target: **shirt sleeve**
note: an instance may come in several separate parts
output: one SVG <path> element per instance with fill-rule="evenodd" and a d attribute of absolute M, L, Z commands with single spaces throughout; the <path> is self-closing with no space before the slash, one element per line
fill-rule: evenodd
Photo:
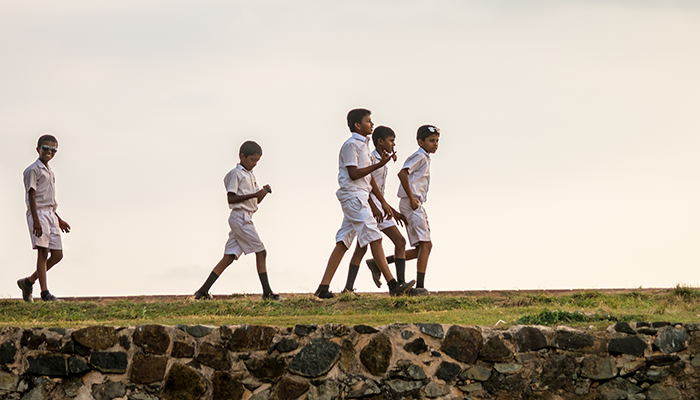
<path fill-rule="evenodd" d="M 34 189 L 36 192 L 37 188 L 37 173 L 36 169 L 32 168 L 28 168 L 30 169 L 25 170 L 23 176 L 24 183 L 25 189 L 25 193 L 28 193 L 30 189 Z"/>
<path fill-rule="evenodd" d="M 408 174 L 415 172 L 416 169 L 420 167 L 423 161 L 424 161 L 423 158 L 416 154 L 410 156 L 405 162 L 402 168 L 403 169 L 408 169 Z"/>
<path fill-rule="evenodd" d="M 225 179 L 227 193 L 231 193 L 238 194 L 239 181 L 238 174 L 234 171 L 236 170 L 233 170 L 229 172 Z"/>
<path fill-rule="evenodd" d="M 352 143 L 346 143 L 341 149 L 339 159 L 339 167 L 355 166 L 359 166 L 359 150 L 357 146 L 353 146 Z"/>

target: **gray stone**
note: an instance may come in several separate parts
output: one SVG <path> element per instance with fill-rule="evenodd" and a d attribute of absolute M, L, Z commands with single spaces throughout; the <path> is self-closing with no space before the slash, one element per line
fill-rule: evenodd
<path fill-rule="evenodd" d="M 650 328 L 644 327 L 637 329 L 637 333 L 640 334 L 652 336 L 654 336 L 659 332 L 657 331 L 659 330 Z"/>
<path fill-rule="evenodd" d="M 14 363 L 15 356 L 17 351 L 17 349 L 14 344 L 14 343 L 9 340 L 0 345 L 0 364 L 10 364 Z"/>
<path fill-rule="evenodd" d="M 248 351 L 266 350 L 269 348 L 276 333 L 275 329 L 271 327 L 251 325 L 244 325 L 234 331 L 228 343 L 228 349 L 235 352 Z"/>
<path fill-rule="evenodd" d="M 131 382 L 139 384 L 147 384 L 164 381 L 168 358 L 163 356 L 156 356 L 146 355 L 138 351 L 133 357 L 132 363 L 129 375 Z"/>
<path fill-rule="evenodd" d="M 405 351 L 418 355 L 422 354 L 428 350 L 428 347 L 423 338 L 418 338 L 411 342 L 405 344 L 403 347 Z"/>
<path fill-rule="evenodd" d="M 572 383 L 578 367 L 574 357 L 568 354 L 564 354 L 562 355 L 554 355 L 544 361 L 542 368 L 542 372 L 540 376 L 540 387 L 547 387 L 553 390 L 568 389 L 572 389 Z"/>
<path fill-rule="evenodd" d="M 570 350 L 578 350 L 582 349 L 586 347 L 590 347 L 594 345 L 593 337 L 587 334 L 563 330 L 557 332 L 554 339 L 554 346 L 561 349 Z"/>
<path fill-rule="evenodd" d="M 128 350 L 130 349 L 131 345 L 131 341 L 130 337 L 126 335 L 121 335 L 123 336 L 118 336 L 118 340 L 119 344 L 123 349 Z"/>
<path fill-rule="evenodd" d="M 159 400 L 159 398 L 155 396 L 144 393 L 133 393 L 128 396 L 128 400 Z"/>
<path fill-rule="evenodd" d="M 67 379 L 62 382 L 61 388 L 67 397 L 73 398 L 77 397 L 80 393 L 84 386 L 82 379 L 78 378 L 73 379 Z M 87 387 L 85 390 L 87 391 Z"/>
<path fill-rule="evenodd" d="M 116 382 L 108 381 L 101 384 L 92 384 L 92 394 L 95 400 L 111 400 L 116 398 L 125 396 L 127 391 L 126 385 L 122 382 Z"/>
<path fill-rule="evenodd" d="M 388 370 L 393 353 L 391 341 L 387 335 L 383 334 L 378 334 L 371 339 L 371 340 L 360 352 L 360 361 L 371 374 L 376 376 L 383 375 Z"/>
<path fill-rule="evenodd" d="M 263 383 L 251 377 L 250 377 L 243 379 L 241 382 L 246 388 L 252 392 L 253 392 L 263 384 Z"/>
<path fill-rule="evenodd" d="M 279 351 L 277 352 L 283 353 L 290 352 L 297 349 L 299 345 L 297 341 L 295 339 L 291 338 L 284 338 L 281 340 L 273 346 L 274 350 Z"/>
<path fill-rule="evenodd" d="M 216 371 L 212 377 L 213 395 L 213 399 L 240 400 L 245 393 L 245 387 L 241 382 L 235 379 L 228 373 L 221 371 Z"/>
<path fill-rule="evenodd" d="M 547 339 L 540 329 L 527 326 L 520 329 L 515 335 L 516 350 L 519 352 L 525 352 L 536 351 L 547 347 Z"/>
<path fill-rule="evenodd" d="M 670 322 L 660 321 L 654 321 L 656 322 L 652 322 L 651 325 L 654 328 L 660 328 L 665 327 L 670 325 Z"/>
<path fill-rule="evenodd" d="M 34 386 L 27 394 L 22 397 L 22 400 L 45 400 L 50 398 L 49 394 L 53 389 L 57 385 L 46 377 L 38 377 L 34 382 Z"/>
<path fill-rule="evenodd" d="M 668 400 L 677 399 L 681 398 L 681 392 L 677 389 L 673 387 L 668 386 L 664 386 L 658 383 L 651 386 L 648 390 L 647 395 L 647 399 L 652 400 Z"/>
<path fill-rule="evenodd" d="M 0 371 L 0 394 L 4 391 L 8 392 L 10 391 L 14 391 L 17 387 L 19 380 L 19 376 L 17 375 L 4 372 Z"/>
<path fill-rule="evenodd" d="M 475 380 L 483 382 L 489 379 L 491 375 L 491 371 L 483 366 L 481 365 L 476 365 L 471 367 L 458 376 L 460 380 Z"/>
<path fill-rule="evenodd" d="M 246 367 L 254 377 L 262 382 L 268 382 L 272 383 L 277 381 L 284 373 L 286 366 L 284 358 L 280 357 L 273 357 L 258 358 L 251 358 L 245 361 L 244 363 Z"/>
<path fill-rule="evenodd" d="M 457 361 L 468 364 L 473 364 L 477 357 L 483 345 L 483 338 L 480 332 L 476 329 L 468 327 L 463 327 L 454 325 L 449 328 L 441 347 L 442 351 Z"/>
<path fill-rule="evenodd" d="M 511 363 L 497 363 L 495 364 L 494 365 L 494 369 L 499 372 L 505 374 L 512 374 L 520 372 L 523 368 L 523 366 L 519 364 Z"/>
<path fill-rule="evenodd" d="M 340 345 L 323 339 L 313 340 L 299 351 L 289 364 L 288 368 L 291 372 L 302 376 L 314 378 L 326 374 L 332 367 L 338 359 L 340 354 Z"/>
<path fill-rule="evenodd" d="M 324 326 L 323 333 L 323 337 L 326 339 L 331 339 L 335 337 L 342 337 L 347 336 L 350 332 L 350 328 L 343 324 L 338 324 L 332 323 Z"/>
<path fill-rule="evenodd" d="M 686 348 L 687 342 L 690 338 L 690 336 L 684 328 L 676 329 L 670 326 L 667 326 L 662 329 L 660 333 L 654 341 L 654 344 L 664 353 L 668 354 L 680 351 Z"/>
<path fill-rule="evenodd" d="M 614 329 L 616 332 L 627 333 L 625 334 L 635 335 L 636 331 L 631 327 L 629 323 L 625 322 L 618 322 L 614 325 Z"/>
<path fill-rule="evenodd" d="M 302 337 L 307 336 L 313 332 L 317 329 L 317 324 L 309 324 L 301 325 L 303 324 L 299 324 L 294 326 L 294 333 L 297 335 Z"/>
<path fill-rule="evenodd" d="M 125 373 L 128 365 L 127 355 L 125 352 L 93 352 L 90 356 L 90 364 L 103 373 Z"/>
<path fill-rule="evenodd" d="M 228 352 L 224 347 L 213 345 L 210 343 L 203 343 L 197 357 L 197 361 L 202 364 L 206 365 L 217 370 L 229 370 L 231 367 L 231 362 L 228 356 Z"/>
<path fill-rule="evenodd" d="M 583 365 L 581 371 L 581 375 L 588 378 L 596 380 L 605 380 L 614 378 L 619 372 L 616 366 L 614 359 L 606 357 L 592 356 L 586 356 L 583 361 Z"/>
<path fill-rule="evenodd" d="M 478 382 L 470 384 L 457 386 L 459 387 L 458 388 L 464 392 L 469 393 L 475 392 L 484 390 L 483 389 L 483 385 L 479 382 Z"/>
<path fill-rule="evenodd" d="M 680 357 L 676 355 L 656 355 L 645 358 L 645 363 L 650 366 L 654 365 L 657 366 L 663 366 L 675 364 L 676 362 L 680 361 Z"/>
<path fill-rule="evenodd" d="M 483 385 L 484 389 L 490 393 L 496 394 L 501 393 L 521 393 L 525 395 L 530 393 L 530 389 L 529 385 L 526 385 L 520 375 L 521 374 L 503 374 L 496 371 L 491 376 Z"/>
<path fill-rule="evenodd" d="M 408 392 L 412 391 L 416 391 L 422 387 L 423 383 L 420 381 L 409 381 L 398 379 L 392 379 L 394 380 L 389 380 L 385 382 L 393 392 L 402 394 Z"/>
<path fill-rule="evenodd" d="M 450 392 L 448 388 L 444 385 L 439 384 L 431 380 L 424 388 L 423 386 L 423 391 L 428 398 L 434 398 L 441 397 L 446 395 Z"/>
<path fill-rule="evenodd" d="M 634 379 L 641 382 L 660 382 L 665 380 L 670 374 L 670 373 L 667 367 L 654 367 L 653 369 L 641 370 L 634 374 Z"/>
<path fill-rule="evenodd" d="M 340 393 L 341 389 L 341 385 L 339 382 L 331 380 L 326 380 L 317 385 L 311 385 L 309 389 L 308 396 L 308 400 L 335 400 L 341 398 Z M 376 394 L 380 393 L 379 390 Z"/>
<path fill-rule="evenodd" d="M 170 338 L 163 326 L 159 325 L 142 325 L 135 328 L 133 335 L 133 339 L 134 343 L 142 348 L 145 353 L 164 355 L 170 344 Z"/>
<path fill-rule="evenodd" d="M 307 380 L 285 376 L 274 389 L 272 393 L 271 399 L 278 400 L 292 400 L 297 398 L 308 391 L 310 385 Z"/>
<path fill-rule="evenodd" d="M 177 328 L 185 332 L 194 337 L 199 338 L 209 335 L 213 331 L 213 327 L 201 325 L 176 325 L 176 329 Z"/>
<path fill-rule="evenodd" d="M 68 366 L 70 374 L 80 375 L 88 372 L 92 369 L 86 364 L 86 362 L 80 358 L 76 356 L 70 356 L 68 360 Z"/>
<path fill-rule="evenodd" d="M 36 357 L 32 356 L 28 356 L 27 359 L 29 366 L 25 372 L 26 374 L 59 377 L 68 375 L 68 371 L 66 359 L 63 355 L 58 355 L 50 354 L 48 355 L 41 355 Z"/>
<path fill-rule="evenodd" d="M 442 339 L 445 335 L 441 324 L 433 323 L 418 323 L 414 324 L 419 328 L 419 331 L 427 335 L 438 339 Z"/>
<path fill-rule="evenodd" d="M 206 381 L 198 372 L 191 368 L 182 364 L 175 363 L 171 367 L 166 378 L 163 388 L 163 400 L 192 400 L 199 399 L 206 393 L 207 389 Z"/>
<path fill-rule="evenodd" d="M 381 394 L 381 390 L 375 381 L 361 377 L 351 377 L 350 379 L 346 379 L 346 383 L 348 387 L 346 398 L 367 398 L 365 397 Z"/>
<path fill-rule="evenodd" d="M 608 345 L 608 352 L 612 354 L 627 354 L 637 356 L 642 356 L 644 352 L 648 346 L 647 342 L 637 336 L 632 336 L 628 337 L 620 338 L 615 338 L 611 339 Z"/>
<path fill-rule="evenodd" d="M 407 340 L 414 336 L 414 332 L 407 330 L 402 330 L 400 333 L 400 335 L 403 340 Z"/>
<path fill-rule="evenodd" d="M 269 400 L 271 397 L 271 389 L 267 389 L 260 392 L 256 393 L 251 396 L 249 400 Z"/>
<path fill-rule="evenodd" d="M 427 378 L 424 370 L 419 366 L 412 363 L 408 360 L 399 360 L 396 364 L 389 372 L 389 378 L 393 379 L 414 380 L 423 380 Z"/>
<path fill-rule="evenodd" d="M 480 352 L 480 358 L 486 361 L 497 362 L 503 362 L 509 360 L 513 357 L 513 353 L 504 340 L 498 336 L 494 336 L 485 342 Z"/>
<path fill-rule="evenodd" d="M 357 325 L 352 328 L 356 331 L 361 334 L 373 334 L 379 332 L 376 328 L 366 325 Z"/>
<path fill-rule="evenodd" d="M 691 364 L 694 367 L 700 367 L 700 354 L 698 355 L 697 355 L 692 359 Z"/>
<path fill-rule="evenodd" d="M 435 374 L 436 377 L 446 382 L 450 382 L 454 379 L 459 375 L 461 371 L 461 367 L 459 364 L 443 361 L 439 366 Z"/>
<path fill-rule="evenodd" d="M 195 350 L 194 346 L 186 342 L 180 341 L 174 341 L 171 353 L 171 356 L 175 358 L 193 358 Z"/>
<path fill-rule="evenodd" d="M 100 350 L 105 350 L 117 344 L 118 338 L 117 339 L 116 329 L 112 327 L 102 326 L 91 326 L 72 332 L 72 338 L 81 345 L 89 349 Z"/>
<path fill-rule="evenodd" d="M 356 349 L 354 344 L 350 340 L 344 339 L 341 345 L 341 352 L 339 362 L 339 366 L 342 371 L 347 373 L 352 371 L 357 368 L 356 353 Z"/>

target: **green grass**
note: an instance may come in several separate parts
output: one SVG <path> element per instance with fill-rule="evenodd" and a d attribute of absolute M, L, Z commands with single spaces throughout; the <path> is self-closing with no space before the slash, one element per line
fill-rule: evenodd
<path fill-rule="evenodd" d="M 0 300 L 0 326 L 35 327 L 81 327 L 91 325 L 133 326 L 150 323 L 173 325 L 178 324 L 205 324 L 209 325 L 256 324 L 283 326 L 313 323 L 340 323 L 348 325 L 366 324 L 375 326 L 398 323 L 433 322 L 437 323 L 507 327 L 514 324 L 567 325 L 577 327 L 595 326 L 602 329 L 614 321 L 656 321 L 697 322 L 700 318 L 700 289 L 678 285 L 675 289 L 657 290 L 542 292 L 492 292 L 440 293 L 425 297 L 389 297 L 385 295 L 366 294 L 358 298 L 351 295 L 341 295 L 331 300 L 319 300 L 310 295 L 287 295 L 284 302 L 273 302 L 254 300 L 242 295 L 234 295 L 223 299 L 196 302 L 189 298 L 137 298 L 67 301 L 60 303 L 26 303 L 16 300 Z"/>

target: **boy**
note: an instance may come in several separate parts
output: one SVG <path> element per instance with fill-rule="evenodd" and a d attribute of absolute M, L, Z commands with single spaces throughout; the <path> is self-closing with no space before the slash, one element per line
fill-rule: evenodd
<path fill-rule="evenodd" d="M 384 218 L 379 208 L 382 205 L 374 193 L 370 193 L 370 199 L 369 203 L 374 215 L 379 215 L 378 221 L 378 229 L 393 241 L 395 249 L 394 256 L 387 257 L 387 263 L 395 262 L 396 270 L 396 278 L 399 283 L 405 283 L 406 241 L 391 218 Z M 371 155 L 373 164 L 379 163 L 381 159 L 380 153 L 386 152 L 392 154 L 392 160 L 397 161 L 394 149 L 396 136 L 394 131 L 390 128 L 385 126 L 378 126 L 371 135 L 375 148 Z M 355 278 L 366 249 L 357 245 L 351 259 L 348 277 L 344 293 L 354 293 L 353 287 Z M 385 192 L 386 179 L 388 172 L 388 164 L 372 172 L 372 176 L 382 196 Z M 377 287 L 381 287 L 381 272 L 373 260 L 368 260 L 367 263 L 371 270 L 373 279 Z M 406 219 L 395 209 L 391 208 L 393 216 L 402 226 Z"/>
<path fill-rule="evenodd" d="M 324 275 L 315 295 L 322 299 L 336 297 L 328 290 L 331 280 L 343 256 L 357 234 L 359 247 L 365 248 L 369 244 L 373 257 L 379 261 L 378 266 L 387 280 L 392 296 L 400 295 L 413 286 L 416 281 L 400 284 L 393 278 L 386 262 L 381 242 L 381 235 L 369 205 L 369 193 L 376 185 L 370 173 L 382 167 L 392 158 L 392 154 L 383 150 L 379 163 L 372 164 L 368 143 L 373 127 L 370 111 L 365 109 L 352 109 L 347 116 L 347 123 L 352 135 L 342 146 L 339 155 L 339 167 L 338 182 L 340 187 L 335 194 L 340 202 L 344 217 L 341 227 L 336 235 L 336 244 L 329 258 Z M 374 191 L 388 217 L 392 215 L 391 207 L 386 203 L 380 191 Z"/>
<path fill-rule="evenodd" d="M 218 262 L 201 288 L 194 293 L 196 300 L 209 300 L 213 298 L 209 292 L 211 287 L 225 269 L 242 254 L 255 253 L 257 270 L 263 289 L 262 300 L 270 300 L 279 301 L 280 297 L 271 290 L 268 280 L 266 266 L 266 250 L 254 226 L 251 218 L 266 195 L 272 192 L 270 185 L 264 185 L 262 189 L 259 189 L 254 175 L 252 171 L 259 161 L 262 155 L 262 149 L 255 141 L 246 141 L 240 146 L 239 154 L 240 162 L 234 169 L 228 172 L 224 179 L 229 207 L 231 210 L 229 218 L 230 233 L 225 248 L 223 258 Z"/>
<path fill-rule="evenodd" d="M 55 157 L 58 149 L 58 141 L 53 135 L 45 134 L 39 138 L 36 150 L 39 155 L 38 160 L 24 170 L 23 174 L 25 190 L 25 202 L 27 206 L 27 221 L 33 248 L 37 250 L 37 259 L 36 270 L 31 276 L 18 280 L 17 283 L 22 292 L 23 301 L 32 302 L 33 285 L 38 278 L 41 290 L 41 300 L 46 301 L 61 301 L 48 291 L 46 272 L 63 259 L 61 232 L 69 233 L 70 225 L 59 217 L 56 212 L 58 205 L 55 198 L 55 176 L 49 165 L 49 161 Z"/>

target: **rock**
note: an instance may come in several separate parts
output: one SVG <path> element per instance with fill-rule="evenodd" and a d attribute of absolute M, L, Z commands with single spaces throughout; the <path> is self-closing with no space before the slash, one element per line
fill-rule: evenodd
<path fill-rule="evenodd" d="M 45 377 L 38 377 L 34 382 L 34 386 L 27 394 L 22 397 L 22 400 L 44 400 L 50 398 L 50 393 L 56 385 L 53 381 Z M 22 386 L 22 383 L 18 384 Z"/>
<path fill-rule="evenodd" d="M 519 364 L 511 363 L 497 363 L 495 364 L 494 365 L 494 369 L 499 372 L 503 374 L 512 374 L 520 372 L 522 370 L 523 366 Z"/>
<path fill-rule="evenodd" d="M 536 351 L 547 347 L 547 339 L 540 329 L 527 326 L 520 329 L 515 335 L 516 350 L 519 352 L 525 352 Z"/>
<path fill-rule="evenodd" d="M 369 343 L 360 351 L 360 361 L 371 374 L 376 376 L 383 375 L 388 370 L 393 352 L 391 341 L 387 335 L 380 333 L 373 337 Z"/>
<path fill-rule="evenodd" d="M 666 400 L 677 399 L 681 398 L 681 392 L 677 389 L 673 387 L 665 386 L 657 383 L 651 386 L 648 390 L 647 395 L 647 399 L 652 400 Z"/>
<path fill-rule="evenodd" d="M 645 358 L 645 364 L 650 365 L 663 366 L 675 364 L 676 362 L 680 361 L 680 357 L 676 355 L 658 355 Z"/>
<path fill-rule="evenodd" d="M 373 327 L 366 325 L 357 325 L 353 327 L 355 331 L 361 334 L 373 334 L 379 332 L 378 330 Z"/>
<path fill-rule="evenodd" d="M 483 388 L 493 394 L 501 392 L 512 393 L 521 393 L 524 395 L 530 391 L 530 387 L 525 385 L 519 374 L 502 374 L 495 371 L 488 380 L 483 383 Z"/>
<path fill-rule="evenodd" d="M 484 390 L 483 389 L 483 385 L 479 382 L 478 382 L 470 384 L 457 386 L 459 389 L 466 393 L 470 393 L 480 391 Z"/>
<path fill-rule="evenodd" d="M 331 380 L 326 380 L 317 385 L 311 385 L 309 389 L 308 396 L 308 400 L 335 400 L 341 398 L 340 393 L 341 389 L 341 385 L 339 382 Z M 378 392 L 376 394 L 381 393 L 377 387 Z"/>
<path fill-rule="evenodd" d="M 616 366 L 614 359 L 606 357 L 605 358 L 597 356 L 586 356 L 583 361 L 583 365 L 581 371 L 581 375 L 588 378 L 596 380 L 605 380 L 614 378 L 619 372 Z"/>
<path fill-rule="evenodd" d="M 41 355 L 36 357 L 30 356 L 26 357 L 29 365 L 25 373 L 33 375 L 39 375 L 56 377 L 67 376 L 68 372 L 67 363 L 65 357 L 62 355 L 49 354 L 47 355 Z"/>
<path fill-rule="evenodd" d="M 241 382 L 246 388 L 252 392 L 253 392 L 258 388 L 263 385 L 263 383 L 251 377 L 250 377 L 243 379 Z"/>
<path fill-rule="evenodd" d="M 323 339 L 317 339 L 312 341 L 301 349 L 291 361 L 288 368 L 292 373 L 306 377 L 315 378 L 325 374 L 329 371 L 338 359 L 340 352 L 340 345 Z"/>
<path fill-rule="evenodd" d="M 432 349 L 430 353 L 431 357 L 442 357 L 442 355 L 439 351 L 433 350 Z"/>
<path fill-rule="evenodd" d="M 431 380 L 424 388 L 423 386 L 423 391 L 426 397 L 431 398 L 435 398 L 445 396 L 450 393 L 449 389 L 445 385 L 441 385 Z"/>
<path fill-rule="evenodd" d="M 374 380 L 363 377 L 364 376 L 350 375 L 340 379 L 346 385 L 347 385 L 345 398 L 366 398 L 369 396 L 379 395 L 382 391 Z"/>
<path fill-rule="evenodd" d="M 424 384 L 420 381 L 409 381 L 398 379 L 393 379 L 385 382 L 390 389 L 395 393 L 402 394 L 401 398 L 406 398 L 409 396 L 406 392 L 416 392 L 413 398 L 420 398 L 419 390 Z"/>
<path fill-rule="evenodd" d="M 647 342 L 637 336 L 630 336 L 632 337 L 617 338 L 611 339 L 608 345 L 608 352 L 612 354 L 626 354 L 633 355 L 638 357 L 643 355 L 645 350 L 648 346 Z"/>
<path fill-rule="evenodd" d="M 38 349 L 54 351 L 60 351 L 61 347 L 60 341 L 53 338 L 48 338 L 43 332 L 39 335 L 32 330 L 25 330 L 20 341 L 20 345 L 30 350 L 36 350 Z"/>
<path fill-rule="evenodd" d="M 513 356 L 513 352 L 511 350 L 506 344 L 504 340 L 497 336 L 494 336 L 485 342 L 480 352 L 480 358 L 486 361 L 498 362 L 502 362 L 510 360 Z"/>
<path fill-rule="evenodd" d="M 342 337 L 346 336 L 350 333 L 350 329 L 345 325 L 341 324 L 336 324 L 332 323 L 325 326 L 324 327 L 323 337 L 326 339 L 331 339 L 335 337 Z"/>
<path fill-rule="evenodd" d="M 691 365 L 694 367 L 700 367 L 700 354 L 698 355 L 696 355 L 691 361 Z"/>
<path fill-rule="evenodd" d="M 246 367 L 254 377 L 262 382 L 276 382 L 284 373 L 286 366 L 285 360 L 281 357 L 266 357 L 262 358 L 251 358 L 245 361 L 244 363 Z"/>
<path fill-rule="evenodd" d="M 579 350 L 586 347 L 590 347 L 594 345 L 594 341 L 592 336 L 583 333 L 575 332 L 565 330 L 561 330 L 556 333 L 554 340 L 554 346 L 561 349 L 570 350 Z"/>
<path fill-rule="evenodd" d="M 468 364 L 473 364 L 477 357 L 483 345 L 483 338 L 481 334 L 477 329 L 468 327 L 461 327 L 453 324 L 449 329 L 441 346 L 442 351 L 457 361 Z"/>
<path fill-rule="evenodd" d="M 638 328 L 637 331 L 638 334 L 642 334 L 651 336 L 655 336 L 658 332 L 658 330 L 656 329 L 648 328 L 644 327 L 642 328 Z"/>
<path fill-rule="evenodd" d="M 231 367 L 231 362 L 228 356 L 228 352 L 225 348 L 208 343 L 202 343 L 199 353 L 196 359 L 200 363 L 208 366 L 217 370 L 229 370 Z"/>
<path fill-rule="evenodd" d="M 216 371 L 212 377 L 213 395 L 213 399 L 239 400 L 242 399 L 245 392 L 245 388 L 243 383 L 233 378 L 229 373 L 221 371 Z"/>
<path fill-rule="evenodd" d="M 195 350 L 194 346 L 186 342 L 180 341 L 174 341 L 171 353 L 171 356 L 175 358 L 193 358 Z"/>
<path fill-rule="evenodd" d="M 70 374 L 79 375 L 89 372 L 91 369 L 84 360 L 76 356 L 70 356 L 68 360 L 68 367 Z"/>
<path fill-rule="evenodd" d="M 428 347 L 423 338 L 418 338 L 411 342 L 405 344 L 403 347 L 406 351 L 414 354 L 419 355 L 427 351 Z"/>
<path fill-rule="evenodd" d="M 201 325 L 176 325 L 176 329 L 177 328 L 185 332 L 194 337 L 199 338 L 209 335 L 213 331 L 213 327 Z"/>
<path fill-rule="evenodd" d="M 130 380 L 134 383 L 139 384 L 148 384 L 163 381 L 165 374 L 168 361 L 168 357 L 146 355 L 138 351 L 133 357 L 132 363 L 129 375 Z"/>
<path fill-rule="evenodd" d="M 666 326 L 661 331 L 654 341 L 654 344 L 664 353 L 668 354 L 680 351 L 686 348 L 687 342 L 690 338 L 690 336 L 684 328 L 676 329 L 670 326 Z"/>
<path fill-rule="evenodd" d="M 441 324 L 433 323 L 418 323 L 414 324 L 419 328 L 419 331 L 427 335 L 438 339 L 442 339 L 445 335 Z"/>
<path fill-rule="evenodd" d="M 82 390 L 89 391 L 83 384 L 82 379 L 78 378 L 73 379 L 65 379 L 60 386 L 61 389 L 66 396 L 70 398 L 74 398 L 78 396 Z"/>
<path fill-rule="evenodd" d="M 631 327 L 629 323 L 625 322 L 617 322 L 614 326 L 614 331 L 632 335 L 636 335 L 636 331 Z"/>
<path fill-rule="evenodd" d="M 542 368 L 542 372 L 539 381 L 539 387 L 547 387 L 552 390 L 569 389 L 575 379 L 575 375 L 578 367 L 574 357 L 568 354 L 561 355 L 554 355 L 544 361 Z"/>
<path fill-rule="evenodd" d="M 317 329 L 317 324 L 313 324 L 301 325 L 297 324 L 299 325 L 295 325 L 294 329 L 294 333 L 299 336 L 303 337 L 308 335 L 313 332 Z"/>
<path fill-rule="evenodd" d="M 128 350 L 129 350 L 131 346 L 131 342 L 130 337 L 126 335 L 121 335 L 123 336 L 119 336 L 118 339 L 119 344 L 123 349 Z"/>
<path fill-rule="evenodd" d="M 191 400 L 200 399 L 207 391 L 206 381 L 198 372 L 191 368 L 181 364 L 175 363 L 171 367 L 166 378 L 163 390 L 163 400 Z"/>
<path fill-rule="evenodd" d="M 634 376 L 634 379 L 641 382 L 660 382 L 666 379 L 670 374 L 670 373 L 667 367 L 663 367 L 659 368 L 654 366 L 654 369 L 650 369 L 638 371 Z"/>
<path fill-rule="evenodd" d="M 142 348 L 145 353 L 164 355 L 170 344 L 170 338 L 163 326 L 159 325 L 142 325 L 135 328 L 133 335 L 133 339 L 134 343 Z"/>
<path fill-rule="evenodd" d="M 14 363 L 15 356 L 17 351 L 17 349 L 14 344 L 14 343 L 8 340 L 3 343 L 0 347 L 0 364 L 10 364 Z"/>
<path fill-rule="evenodd" d="M 299 378 L 284 377 L 275 388 L 272 393 L 271 399 L 276 400 L 292 400 L 297 398 L 308 391 L 309 387 L 309 381 L 297 379 Z"/>
<path fill-rule="evenodd" d="M 645 361 L 641 359 L 635 358 L 635 359 L 623 362 L 618 375 L 623 376 L 628 375 L 635 372 L 646 365 Z"/>
<path fill-rule="evenodd" d="M 19 376 L 17 375 L 0 371 L 0 393 L 14 391 L 17 387 L 19 380 Z"/>
<path fill-rule="evenodd" d="M 117 340 L 116 329 L 112 327 L 102 326 L 91 326 L 72 332 L 72 338 L 81 345 L 89 349 L 100 350 L 105 350 L 117 344 L 118 338 Z"/>
<path fill-rule="evenodd" d="M 414 364 L 408 360 L 399 360 L 396 364 L 389 372 L 389 378 L 393 379 L 414 380 L 425 380 L 427 377 L 424 370 L 419 366 Z"/>
<path fill-rule="evenodd" d="M 295 339 L 291 338 L 283 338 L 282 340 L 273 346 L 274 350 L 276 350 L 281 353 L 291 352 L 292 351 L 297 349 L 299 345 L 298 343 Z"/>
<path fill-rule="evenodd" d="M 92 384 L 92 394 L 95 400 L 111 400 L 116 398 L 126 396 L 126 385 L 122 382 L 116 382 L 108 381 L 101 384 Z"/>
<path fill-rule="evenodd" d="M 90 356 L 90 364 L 103 373 L 125 373 L 128 365 L 127 353 L 123 352 L 93 352 Z"/>
<path fill-rule="evenodd" d="M 476 365 L 469 368 L 458 376 L 460 380 L 475 380 L 483 382 L 489 379 L 491 375 L 491 371 L 483 366 L 481 365 Z"/>
<path fill-rule="evenodd" d="M 617 399 L 624 400 L 628 399 L 628 395 L 633 395 L 641 392 L 643 390 L 627 380 L 618 377 L 599 386 L 597 391 L 602 398 L 606 400 L 615 400 Z"/>
<path fill-rule="evenodd" d="M 228 349 L 235 352 L 248 351 L 266 350 L 269 348 L 276 333 L 275 329 L 271 327 L 251 325 L 244 325 L 234 331 L 227 345 Z"/>
<path fill-rule="evenodd" d="M 341 350 L 339 362 L 339 366 L 342 371 L 346 373 L 352 371 L 357 367 L 356 356 L 356 350 L 354 345 L 350 340 L 344 339 L 341 345 Z"/>
<path fill-rule="evenodd" d="M 459 375 L 461 371 L 461 367 L 459 364 L 443 361 L 439 366 L 435 374 L 436 377 L 446 382 L 450 382 L 454 379 Z"/>
<path fill-rule="evenodd" d="M 657 322 L 652 322 L 651 325 L 654 328 L 660 328 L 665 327 L 670 325 L 670 323 L 669 322 L 659 321 L 655 321 Z"/>
<path fill-rule="evenodd" d="M 414 336 L 414 332 L 407 330 L 402 330 L 400 333 L 401 338 L 405 340 L 407 340 Z"/>

